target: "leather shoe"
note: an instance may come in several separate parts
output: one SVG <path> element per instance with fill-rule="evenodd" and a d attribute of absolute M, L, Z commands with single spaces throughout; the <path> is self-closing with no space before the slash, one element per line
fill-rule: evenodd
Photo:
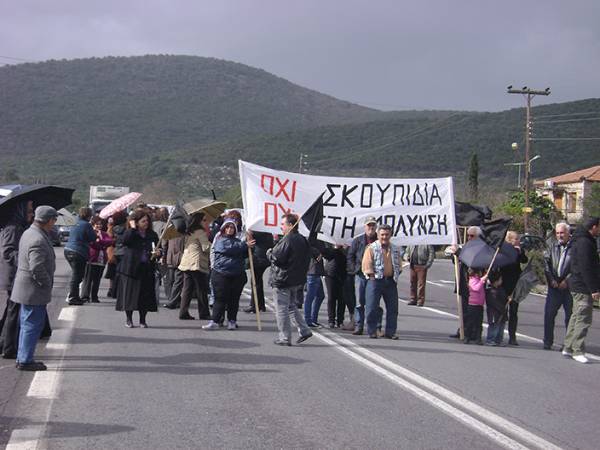
<path fill-rule="evenodd" d="M 80 306 L 84 304 L 85 303 L 81 300 L 72 299 L 74 300 L 69 300 L 68 303 L 71 306 Z"/>
<path fill-rule="evenodd" d="M 385 335 L 383 336 L 387 339 L 395 340 L 397 340 L 400 338 L 396 335 Z"/>
<path fill-rule="evenodd" d="M 411 300 L 411 301 L 407 303 L 408 304 L 406 305 L 413 306 L 417 305 L 417 301 L 415 300 Z"/>
<path fill-rule="evenodd" d="M 371 333 L 373 334 L 369 334 L 369 338 L 373 339 L 377 339 L 378 338 L 377 333 Z"/>
<path fill-rule="evenodd" d="M 16 367 L 18 370 L 27 371 L 42 371 L 47 370 L 47 368 L 45 364 L 41 362 L 38 362 L 34 361 L 30 363 L 16 363 Z"/>
<path fill-rule="evenodd" d="M 362 335 L 363 333 L 363 329 L 359 328 L 359 329 L 354 330 L 353 335 Z"/>
<path fill-rule="evenodd" d="M 285 339 L 276 339 L 274 342 L 274 344 L 282 346 L 292 346 L 291 342 Z"/>
<path fill-rule="evenodd" d="M 311 333 L 301 336 L 297 339 L 296 343 L 299 344 L 305 341 L 314 335 L 313 334 L 311 331 Z"/>

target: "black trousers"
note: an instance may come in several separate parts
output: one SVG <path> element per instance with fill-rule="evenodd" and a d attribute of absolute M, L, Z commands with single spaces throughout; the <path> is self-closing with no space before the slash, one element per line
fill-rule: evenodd
<path fill-rule="evenodd" d="M 182 293 L 184 276 L 182 271 L 181 271 L 176 268 L 169 268 L 169 272 L 167 277 L 170 281 L 171 284 L 170 289 L 170 294 L 168 298 L 168 304 L 175 307 L 179 307 L 181 303 L 181 297 Z"/>
<path fill-rule="evenodd" d="M 10 291 L 6 293 L 8 297 L 3 315 L 3 322 L 2 330 L 0 334 L 0 353 L 8 355 L 16 354 L 18 349 L 18 341 L 20 328 L 19 324 L 20 308 L 20 304 L 10 301 Z"/>
<path fill-rule="evenodd" d="M 255 265 L 254 267 L 256 284 L 256 289 L 258 306 L 260 311 L 266 311 L 265 305 L 264 290 L 263 276 L 268 266 L 259 266 Z M 252 290 L 251 298 L 249 306 L 254 309 L 255 308 L 254 297 L 254 291 Z"/>
<path fill-rule="evenodd" d="M 482 332 L 483 312 L 483 305 L 468 305 L 466 318 L 465 331 L 465 339 L 477 341 L 481 339 Z"/>
<path fill-rule="evenodd" d="M 515 302 L 510 302 L 508 309 L 508 324 L 509 340 L 516 340 L 516 333 L 518 322 L 518 313 L 519 303 Z"/>
<path fill-rule="evenodd" d="M 327 295 L 327 302 L 328 320 L 329 324 L 336 324 L 340 327 L 343 323 L 345 311 L 344 294 L 344 280 L 338 279 L 334 277 L 325 276 L 325 284 Z"/>
<path fill-rule="evenodd" d="M 86 266 L 83 282 L 81 297 L 82 300 L 87 300 L 98 301 L 98 294 L 101 280 L 104 269 L 104 266 L 100 265 L 92 264 L 88 263 Z"/>
<path fill-rule="evenodd" d="M 198 302 L 199 319 L 210 319 L 210 313 L 208 303 L 208 275 L 199 271 L 183 271 L 183 285 L 181 295 L 181 303 L 179 316 L 184 317 L 189 314 L 189 308 L 192 298 L 196 298 Z"/>
<path fill-rule="evenodd" d="M 67 299 L 68 301 L 75 300 L 80 300 L 79 290 L 79 286 L 83 279 L 85 274 L 85 270 L 87 263 L 87 259 L 75 252 L 65 249 L 64 254 L 72 270 L 69 285 L 69 289 Z"/>
<path fill-rule="evenodd" d="M 350 315 L 353 316 L 355 312 L 356 304 L 356 299 L 355 280 L 354 275 L 347 275 L 344 284 L 344 290 L 343 294 L 346 306 Z"/>
<path fill-rule="evenodd" d="M 230 321 L 236 321 L 239 307 L 239 301 L 243 288 L 247 281 L 247 277 L 245 271 L 238 275 L 232 276 L 225 275 L 215 271 L 211 271 L 211 281 L 213 288 L 215 300 L 213 307 L 212 318 L 213 322 L 220 323 L 223 318 L 225 311 L 227 311 L 227 319 Z"/>

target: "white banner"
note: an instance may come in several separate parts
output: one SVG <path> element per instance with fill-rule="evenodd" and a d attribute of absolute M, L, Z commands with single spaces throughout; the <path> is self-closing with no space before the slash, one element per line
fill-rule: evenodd
<path fill-rule="evenodd" d="M 386 223 L 392 226 L 393 240 L 398 245 L 425 244 L 452 244 L 456 240 L 453 183 L 453 178 L 413 179 L 354 178 L 315 176 L 274 170 L 239 160 L 241 188 L 247 229 L 281 234 L 280 224 L 282 215 L 289 212 L 302 215 L 323 192 L 324 217 L 319 239 L 339 244 L 349 244 L 353 238 L 364 232 L 364 220 L 373 215 L 379 223 Z M 306 235 L 306 228 L 302 226 L 299 230 Z"/>

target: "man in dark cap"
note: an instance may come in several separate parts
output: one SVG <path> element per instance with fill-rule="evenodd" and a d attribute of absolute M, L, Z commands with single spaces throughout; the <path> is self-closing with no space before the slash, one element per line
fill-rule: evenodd
<path fill-rule="evenodd" d="M 55 266 L 55 256 L 51 240 L 48 234 L 56 222 L 58 215 L 57 211 L 49 206 L 39 206 L 35 211 L 34 222 L 23 234 L 19 243 L 18 266 L 11 295 L 11 300 L 21 305 L 20 312 L 20 323 L 19 346 L 17 356 L 17 369 L 31 371 L 46 370 L 46 366 L 41 362 L 34 361 L 33 357 L 36 346 L 47 316 L 46 305 L 51 301 Z"/>

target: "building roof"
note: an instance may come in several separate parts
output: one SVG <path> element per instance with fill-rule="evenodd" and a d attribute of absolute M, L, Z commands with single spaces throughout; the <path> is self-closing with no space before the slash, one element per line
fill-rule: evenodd
<path fill-rule="evenodd" d="M 600 182 L 600 165 L 598 165 L 568 173 L 545 179 L 544 181 L 550 181 L 556 184 L 572 183 L 576 183 L 584 180 L 591 181 Z"/>

